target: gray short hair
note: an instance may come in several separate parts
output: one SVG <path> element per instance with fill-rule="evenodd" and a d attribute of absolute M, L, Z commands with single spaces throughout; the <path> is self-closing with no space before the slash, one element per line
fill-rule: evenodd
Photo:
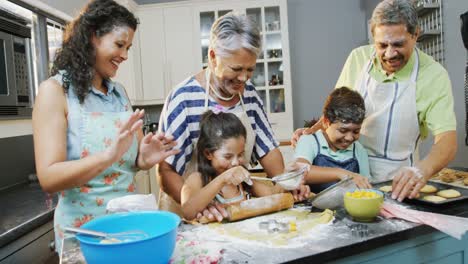
<path fill-rule="evenodd" d="M 227 56 L 242 48 L 249 50 L 257 56 L 260 55 L 262 43 L 260 32 L 256 23 L 250 18 L 244 14 L 234 12 L 230 12 L 225 15 L 218 18 L 211 27 L 209 48 L 213 50 L 215 54 L 222 57 Z"/>
<path fill-rule="evenodd" d="M 418 18 L 414 3 L 410 0 L 384 0 L 377 5 L 373 12 L 370 22 L 372 34 L 374 34 L 374 28 L 379 25 L 393 25 L 404 24 L 407 30 L 411 35 L 415 34 L 418 27 Z"/>

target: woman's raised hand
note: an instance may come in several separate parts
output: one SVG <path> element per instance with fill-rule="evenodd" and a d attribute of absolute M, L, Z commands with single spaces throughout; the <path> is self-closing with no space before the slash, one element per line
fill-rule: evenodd
<path fill-rule="evenodd" d="M 123 124 L 121 126 L 116 137 L 116 139 L 110 147 L 106 151 L 111 162 L 117 162 L 128 150 L 133 142 L 135 133 L 142 128 L 143 122 L 141 119 L 144 114 L 144 110 L 136 109 L 131 115 L 127 121 Z"/>
<path fill-rule="evenodd" d="M 152 167 L 156 164 L 162 161 L 168 157 L 176 154 L 181 151 L 178 149 L 173 149 L 177 143 L 172 135 L 166 135 L 162 132 L 159 132 L 155 134 L 150 133 L 145 136 L 141 141 L 139 149 L 139 155 L 137 163 L 138 167 L 147 169 Z"/>

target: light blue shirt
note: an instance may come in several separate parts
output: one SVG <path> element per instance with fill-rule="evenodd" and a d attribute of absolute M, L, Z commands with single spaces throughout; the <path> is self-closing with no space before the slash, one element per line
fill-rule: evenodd
<path fill-rule="evenodd" d="M 82 105 L 81 106 L 71 83 L 66 93 L 68 108 L 68 114 L 67 119 L 68 123 L 67 134 L 67 160 L 75 160 L 80 159 L 82 143 L 81 142 L 80 132 L 82 128 L 82 123 L 81 110 L 88 112 L 126 112 L 131 106 L 126 96 L 124 88 L 119 84 L 109 80 L 106 80 L 106 85 L 108 89 L 107 95 L 93 87 L 91 88 Z M 63 71 L 59 71 L 61 72 L 51 77 L 56 80 L 63 86 Z"/>
<path fill-rule="evenodd" d="M 350 145 L 347 149 L 334 151 L 330 148 L 328 143 L 321 129 L 314 134 L 316 135 L 320 145 L 320 153 L 338 161 L 344 161 L 353 158 L 353 149 L 355 146 L 355 156 L 358 161 L 360 170 L 359 174 L 366 177 L 370 178 L 370 171 L 369 166 L 368 155 L 366 149 L 357 141 Z M 308 161 L 312 164 L 314 159 L 318 154 L 318 146 L 316 141 L 313 135 L 304 135 L 300 137 L 300 138 L 295 149 L 295 158 L 302 158 Z"/>

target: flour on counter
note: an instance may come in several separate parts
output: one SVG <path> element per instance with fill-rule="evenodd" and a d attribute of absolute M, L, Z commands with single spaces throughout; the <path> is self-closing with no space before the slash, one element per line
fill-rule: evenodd
<path fill-rule="evenodd" d="M 241 221 L 223 224 L 217 223 L 197 227 L 183 234 L 185 236 L 192 236 L 202 241 L 207 241 L 226 242 L 257 245 L 268 247 L 294 248 L 301 247 L 313 240 L 327 239 L 328 235 L 327 231 L 334 218 L 332 211 L 326 210 L 320 213 L 310 213 L 310 209 L 298 208 L 294 208 L 289 210 L 267 215 L 256 217 Z M 259 224 L 273 219 L 279 222 L 288 223 L 294 223 L 296 227 L 296 231 L 291 231 L 286 233 L 272 232 L 260 228 Z"/>

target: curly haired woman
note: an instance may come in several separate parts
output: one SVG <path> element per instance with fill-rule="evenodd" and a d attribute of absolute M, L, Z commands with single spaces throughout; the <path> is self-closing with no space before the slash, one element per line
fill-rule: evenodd
<path fill-rule="evenodd" d="M 134 193 L 133 177 L 137 169 L 148 169 L 167 157 L 176 154 L 177 150 L 172 149 L 175 144 L 172 136 L 147 134 L 144 138 L 141 130 L 144 111 L 137 110 L 133 112 L 124 88 L 110 79 L 115 76 L 120 64 L 126 60 L 138 22 L 133 14 L 112 0 L 96 0 L 88 4 L 77 18 L 69 24 L 66 30 L 62 48 L 57 52 L 52 71 L 52 77 L 42 83 L 35 104 L 33 116 L 34 142 L 37 173 L 42 187 L 46 191 L 60 193 L 54 219 L 56 250 L 60 251 L 64 227 L 71 226 L 79 227 L 85 222 L 105 214 L 106 204 L 110 199 Z"/>

